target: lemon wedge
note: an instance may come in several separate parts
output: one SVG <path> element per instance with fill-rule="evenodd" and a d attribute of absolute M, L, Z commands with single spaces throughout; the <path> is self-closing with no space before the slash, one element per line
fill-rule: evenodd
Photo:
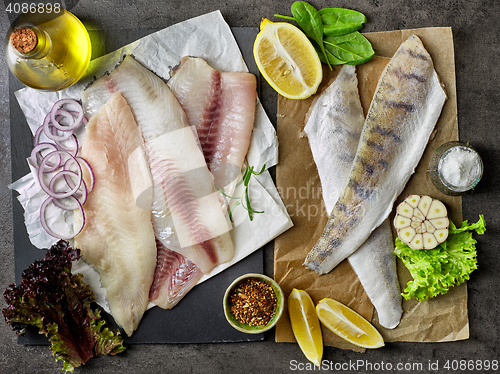
<path fill-rule="evenodd" d="M 295 337 L 306 358 L 317 366 L 320 366 L 323 353 L 323 342 L 321 328 L 315 309 L 314 303 L 306 291 L 300 290 L 294 288 L 290 294 L 288 300 L 288 308 L 291 325 Z"/>
<path fill-rule="evenodd" d="M 256 38 L 253 51 L 256 63 L 261 73 L 268 83 L 281 95 L 290 99 L 306 99 L 315 93 L 322 79 L 322 65 L 317 53 L 307 36 L 299 29 L 293 25 L 283 22 L 274 23 L 264 18 L 260 26 L 260 31 Z"/>
<path fill-rule="evenodd" d="M 358 346 L 366 348 L 378 348 L 384 346 L 384 341 L 382 336 L 373 325 L 364 318 L 350 308 L 339 302 L 330 298 L 325 298 L 320 301 L 316 307 L 317 314 L 320 321 L 330 330 L 344 339 Z"/>

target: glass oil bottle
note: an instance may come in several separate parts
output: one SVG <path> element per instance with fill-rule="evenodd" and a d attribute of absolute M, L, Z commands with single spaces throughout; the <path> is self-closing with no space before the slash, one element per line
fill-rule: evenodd
<path fill-rule="evenodd" d="M 91 45 L 88 33 L 81 21 L 71 13 L 59 7 L 48 12 L 23 13 L 13 23 L 7 34 L 5 45 L 5 53 L 8 66 L 11 71 L 21 82 L 30 87 L 46 91 L 56 91 L 66 88 L 75 83 L 85 74 L 91 58 Z"/>

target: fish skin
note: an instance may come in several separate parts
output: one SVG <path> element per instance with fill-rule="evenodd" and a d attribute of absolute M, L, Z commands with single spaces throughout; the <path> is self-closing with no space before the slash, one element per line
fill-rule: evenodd
<path fill-rule="evenodd" d="M 357 275 L 364 289 L 377 312 L 379 322 L 384 328 L 393 329 L 399 325 L 403 313 L 401 292 L 397 270 L 396 259 L 394 253 L 394 241 L 391 228 L 390 220 L 386 219 L 380 226 L 375 229 L 364 243 L 353 253 L 348 258 L 349 263 Z"/>
<path fill-rule="evenodd" d="M 394 202 L 401 192 L 415 169 L 423 153 L 446 100 L 446 94 L 434 69 L 431 57 L 418 37 L 412 36 L 402 44 L 386 67 L 379 81 L 366 118 L 354 163 L 345 188 L 335 205 L 323 233 L 304 261 L 306 267 L 321 274 L 327 273 L 356 250 L 367 239 L 371 232 L 389 216 Z"/>
<path fill-rule="evenodd" d="M 80 154 L 92 165 L 95 176 L 95 185 L 83 207 L 87 219 L 84 228 L 75 238 L 75 246 L 80 248 L 83 258 L 99 272 L 102 284 L 106 290 L 110 308 L 116 322 L 129 337 L 136 330 L 149 302 L 149 290 L 152 283 L 156 264 L 156 248 L 150 210 L 146 210 L 137 206 L 132 189 L 133 179 L 142 177 L 128 167 L 128 161 L 131 155 L 141 147 L 144 153 L 142 138 L 130 108 L 121 94 L 115 93 L 110 97 L 108 102 L 91 118 L 86 128 L 86 134 Z"/>
<path fill-rule="evenodd" d="M 167 83 L 186 113 L 190 125 L 195 126 L 203 153 L 209 169 L 214 176 L 215 184 L 228 195 L 232 195 L 250 145 L 255 115 L 255 109 L 257 97 L 256 86 L 256 78 L 253 74 L 244 72 L 222 72 L 212 68 L 203 58 L 185 56 L 178 67 L 173 71 L 172 76 Z"/>
<path fill-rule="evenodd" d="M 164 81 L 145 68 L 128 54 L 121 64 L 109 74 L 100 78 L 83 92 L 82 101 L 87 114 L 92 115 L 113 92 L 121 92 L 131 107 L 144 140 L 153 179 L 153 224 L 156 236 L 168 248 L 184 255 L 193 262 L 205 273 L 210 272 L 217 264 L 229 261 L 234 256 L 234 247 L 229 232 L 231 226 L 219 201 L 219 195 L 214 186 L 213 179 L 207 167 L 193 131 L 189 125 L 186 115 L 173 94 Z M 183 194 L 172 194 L 172 186 L 184 186 Z M 183 212 L 182 207 L 192 209 L 188 212 Z M 183 204 L 184 199 L 188 199 L 191 204 Z"/>
<path fill-rule="evenodd" d="M 149 296 L 150 300 L 156 305 L 164 309 L 171 309 L 196 285 L 203 275 L 203 272 L 192 262 L 182 255 L 165 247 L 158 239 L 157 241 L 157 259 L 154 280 L 151 286 Z"/>
<path fill-rule="evenodd" d="M 344 65 L 334 81 L 318 97 L 312 104 L 306 116 L 306 125 L 304 129 L 308 137 L 311 149 L 318 171 L 322 188 L 322 194 L 327 212 L 331 211 L 336 201 L 342 192 L 354 159 L 365 118 L 359 96 L 357 76 L 354 65 Z M 402 299 L 397 272 L 393 238 L 389 221 L 385 220 L 355 252 L 348 257 L 348 261 L 358 277 L 370 300 L 377 311 L 379 321 L 382 326 L 390 329 L 394 328 L 399 324 L 403 312 L 401 304 Z"/>

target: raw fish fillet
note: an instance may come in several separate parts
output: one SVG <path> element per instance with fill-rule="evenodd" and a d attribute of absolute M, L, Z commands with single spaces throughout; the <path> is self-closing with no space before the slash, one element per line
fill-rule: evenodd
<path fill-rule="evenodd" d="M 400 322 L 403 313 L 401 292 L 397 273 L 397 269 L 395 256 L 393 252 L 394 248 L 394 240 L 392 235 L 390 219 L 386 219 L 381 225 L 374 230 L 366 241 L 352 254 L 348 258 L 349 263 L 356 273 L 368 296 L 377 311 L 379 323 L 385 328 L 392 329 L 396 327 Z"/>
<path fill-rule="evenodd" d="M 75 246 L 81 249 L 82 257 L 99 272 L 102 284 L 106 290 L 110 308 L 116 322 L 130 337 L 136 329 L 149 303 L 149 290 L 153 280 L 156 262 L 156 246 L 150 211 L 137 207 L 132 188 L 135 178 L 151 178 L 136 168 L 130 168 L 129 159 L 141 152 L 145 160 L 142 138 L 130 108 L 121 94 L 115 93 L 90 120 L 86 128 L 86 134 L 81 151 L 82 157 L 86 158 L 92 166 L 95 176 L 95 186 L 84 206 L 86 221 L 84 228 L 80 234 L 75 237 Z"/>
<path fill-rule="evenodd" d="M 308 137 L 311 149 L 318 171 L 322 187 L 322 193 L 327 212 L 332 210 L 347 180 L 356 152 L 364 122 L 364 117 L 359 95 L 355 66 L 351 65 L 344 65 L 335 80 L 328 87 L 313 103 L 306 116 L 306 125 L 304 129 Z M 396 261 L 393 251 L 394 245 L 391 228 L 389 221 L 385 220 L 355 252 L 348 257 L 348 261 L 358 277 L 372 303 L 377 311 L 380 324 L 387 328 L 394 328 L 399 324 L 402 314 L 402 298 L 397 274 Z"/>
<path fill-rule="evenodd" d="M 231 226 L 219 201 L 219 194 L 214 187 L 213 178 L 208 169 L 203 155 L 199 147 L 196 135 L 188 123 L 185 113 L 168 87 L 160 78 L 141 65 L 132 56 L 126 56 L 121 64 L 108 75 L 97 80 L 83 93 L 82 98 L 86 112 L 91 115 L 112 92 L 121 92 L 131 107 L 143 137 L 153 180 L 153 204 L 152 208 L 153 224 L 156 236 L 166 247 L 182 254 L 197 265 L 205 273 L 210 272 L 217 264 L 229 261 L 233 257 L 234 249 L 229 233 Z"/>
<path fill-rule="evenodd" d="M 168 249 L 159 241 L 157 241 L 157 259 L 154 280 L 150 290 L 150 300 L 158 306 L 164 309 L 171 309 L 196 285 L 203 275 L 202 271 L 193 263 L 182 255 L 174 251 Z"/>
<path fill-rule="evenodd" d="M 445 92 L 434 69 L 431 57 L 418 37 L 412 36 L 402 44 L 386 67 L 380 78 L 365 121 L 353 166 L 344 189 L 334 207 L 321 237 L 305 259 L 305 266 L 322 274 L 327 273 L 355 251 L 390 214 L 395 200 L 399 196 L 418 163 L 439 117 L 446 98 Z"/>
<path fill-rule="evenodd" d="M 187 115 L 190 125 L 195 126 L 206 162 L 215 179 L 215 185 L 231 196 L 243 165 L 250 143 L 254 121 L 257 95 L 256 90 L 256 79 L 253 74 L 238 72 L 221 72 L 209 66 L 206 61 L 200 58 L 184 57 L 179 67 L 174 70 L 172 78 L 168 81 L 168 85 L 178 100 Z"/>

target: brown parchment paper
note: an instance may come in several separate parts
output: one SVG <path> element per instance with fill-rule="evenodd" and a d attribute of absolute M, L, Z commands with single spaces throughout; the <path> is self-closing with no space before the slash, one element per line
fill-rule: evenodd
<path fill-rule="evenodd" d="M 315 164 L 310 151 L 308 140 L 303 131 L 305 115 L 314 98 L 303 100 L 291 100 L 278 96 L 277 128 L 279 143 L 279 161 L 276 172 L 277 187 L 295 226 L 275 239 L 274 275 L 287 296 L 295 288 L 306 290 L 315 303 L 326 297 L 331 297 L 347 305 L 374 323 L 386 341 L 438 342 L 468 339 L 467 289 L 465 284 L 451 289 L 447 294 L 422 302 L 403 300 L 404 313 L 400 325 L 391 331 L 379 325 L 376 313 L 361 284 L 347 261 L 343 262 L 327 275 L 320 275 L 306 268 L 301 264 L 323 231 L 327 218 L 321 195 L 321 187 Z M 433 186 L 426 171 L 433 150 L 443 143 L 458 139 L 457 108 L 453 40 L 451 28 L 423 28 L 363 34 L 371 41 L 377 56 L 367 63 L 357 67 L 360 95 L 363 107 L 366 113 L 382 70 L 403 41 L 413 34 L 420 37 L 433 59 L 436 71 L 444 85 L 448 97 L 433 135 L 416 170 L 395 205 L 399 204 L 407 195 L 412 193 L 428 195 L 439 199 L 445 203 L 450 217 L 456 225 L 462 223 L 461 198 L 444 195 Z M 286 310 L 275 330 L 276 342 L 295 342 Z M 357 351 L 363 350 L 341 339 L 322 326 L 324 344 Z M 339 72 L 340 66 L 331 71 L 325 65 L 323 82 L 318 90 L 319 94 Z M 398 258 L 398 272 L 402 291 L 411 277 Z"/>

